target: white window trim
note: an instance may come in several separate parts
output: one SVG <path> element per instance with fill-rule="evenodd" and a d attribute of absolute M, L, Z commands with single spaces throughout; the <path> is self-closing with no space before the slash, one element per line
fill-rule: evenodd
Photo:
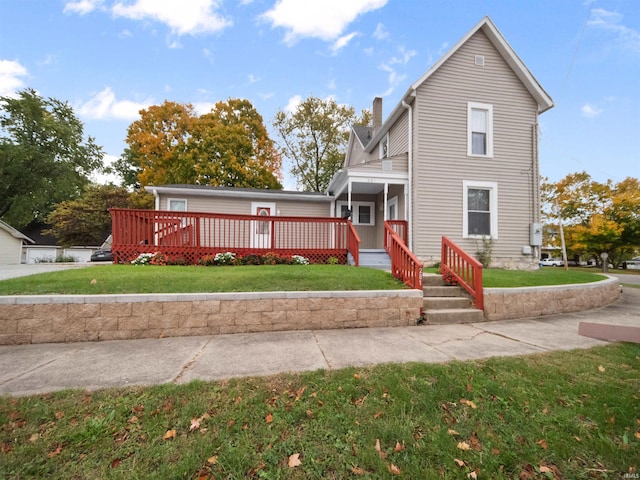
<path fill-rule="evenodd" d="M 473 102 L 468 102 L 467 117 L 467 155 L 471 157 L 493 158 L 493 105 Z M 472 110 L 483 110 L 487 111 L 487 153 L 484 155 L 472 153 Z"/>
<path fill-rule="evenodd" d="M 375 209 L 375 202 L 352 201 L 351 204 L 352 213 L 351 220 L 354 225 L 371 226 L 375 226 L 375 218 L 376 214 Z M 359 218 L 358 206 L 370 206 L 370 215 L 371 223 L 360 223 Z M 336 216 L 341 216 L 342 206 L 348 206 L 348 201 L 337 201 L 336 204 Z"/>
<path fill-rule="evenodd" d="M 187 212 L 188 210 L 188 204 L 187 199 L 181 198 L 167 198 L 167 210 L 170 211 L 176 211 L 180 212 L 182 210 L 171 210 L 171 202 L 184 202 L 185 207 L 184 211 Z"/>
<path fill-rule="evenodd" d="M 379 157 L 380 159 L 384 159 L 389 158 L 389 134 L 387 131 L 387 134 L 381 140 L 379 144 Z M 383 145 L 386 142 L 387 149 L 386 154 L 385 156 L 384 152 Z"/>
<path fill-rule="evenodd" d="M 468 229 L 468 188 L 490 190 L 490 223 L 491 239 L 498 239 L 498 184 L 494 182 L 468 181 L 463 181 L 463 238 L 480 239 L 484 237 L 484 235 L 477 235 L 469 234 Z"/>

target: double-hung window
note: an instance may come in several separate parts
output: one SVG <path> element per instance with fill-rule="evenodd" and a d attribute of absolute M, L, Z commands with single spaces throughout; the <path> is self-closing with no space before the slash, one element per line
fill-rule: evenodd
<path fill-rule="evenodd" d="M 352 202 L 351 205 L 352 212 L 351 213 L 351 220 L 354 225 L 360 225 L 375 226 L 375 202 Z M 344 217 L 346 216 L 348 208 L 348 202 L 337 202 L 337 211 L 339 212 L 339 216 Z"/>
<path fill-rule="evenodd" d="M 187 210 L 187 200 L 185 199 L 170 199 L 172 198 L 168 199 L 168 210 L 171 211 L 181 211 L 183 212 Z"/>
<path fill-rule="evenodd" d="M 485 104 L 470 102 L 468 106 L 467 129 L 468 127 L 468 156 L 493 157 L 493 106 L 489 104 Z"/>
<path fill-rule="evenodd" d="M 463 181 L 463 203 L 464 207 L 463 220 L 463 238 L 475 238 L 488 237 L 496 239 L 498 235 L 497 227 L 498 223 L 498 203 L 497 199 L 498 191 L 497 183 L 493 182 L 477 182 Z"/>

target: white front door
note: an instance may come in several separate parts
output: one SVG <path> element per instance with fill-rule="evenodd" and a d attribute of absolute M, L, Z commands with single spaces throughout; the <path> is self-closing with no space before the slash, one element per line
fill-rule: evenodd
<path fill-rule="evenodd" d="M 268 249 L 272 248 L 272 222 L 266 221 L 252 221 L 251 224 L 252 233 L 251 240 L 251 248 L 264 248 Z M 266 203 L 252 202 L 252 215 L 262 216 L 267 217 L 275 214 L 275 203 Z"/>

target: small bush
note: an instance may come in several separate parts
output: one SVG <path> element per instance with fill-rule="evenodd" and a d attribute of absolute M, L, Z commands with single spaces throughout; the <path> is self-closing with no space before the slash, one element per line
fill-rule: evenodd
<path fill-rule="evenodd" d="M 338 258 L 333 256 L 332 256 L 327 259 L 327 264 L 332 265 L 336 265 L 340 263 Z"/>
<path fill-rule="evenodd" d="M 142 253 L 135 259 L 131 261 L 131 265 L 149 265 L 156 254 L 154 253 Z"/>

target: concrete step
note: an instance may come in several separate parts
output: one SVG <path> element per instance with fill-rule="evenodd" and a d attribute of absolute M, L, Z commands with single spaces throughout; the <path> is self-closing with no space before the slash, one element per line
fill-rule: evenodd
<path fill-rule="evenodd" d="M 441 275 L 437 274 L 425 273 L 423 275 L 423 286 L 445 286 L 446 284 L 443 279 Z"/>
<path fill-rule="evenodd" d="M 450 308 L 452 309 L 432 310 L 424 310 L 423 312 L 424 324 L 429 325 L 458 324 L 480 322 L 484 321 L 484 315 L 481 310 L 465 308 Z"/>
<path fill-rule="evenodd" d="M 464 296 L 463 290 L 457 286 L 423 286 L 423 297 L 459 297 Z"/>
<path fill-rule="evenodd" d="M 469 298 L 463 296 L 459 297 L 425 297 L 423 300 L 423 310 L 431 310 L 454 309 L 458 309 L 471 308 L 472 303 Z"/>
<path fill-rule="evenodd" d="M 361 250 L 359 253 L 359 265 L 365 267 L 390 269 L 391 265 L 391 260 L 389 256 L 386 251 L 382 250 Z"/>

